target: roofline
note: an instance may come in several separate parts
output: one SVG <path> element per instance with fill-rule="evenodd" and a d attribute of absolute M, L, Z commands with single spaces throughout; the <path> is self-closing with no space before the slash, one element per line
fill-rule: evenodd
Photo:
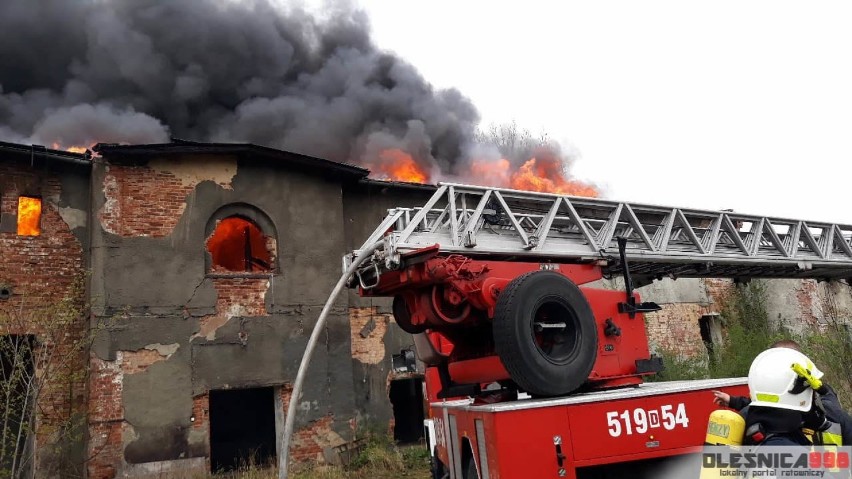
<path fill-rule="evenodd" d="M 30 155 L 31 158 L 43 158 L 56 161 L 88 166 L 92 164 L 90 155 L 61 150 L 47 148 L 41 145 L 29 144 L 31 145 L 5 142 L 0 141 L 0 152 L 7 152 L 16 153 L 20 155 Z"/>
<path fill-rule="evenodd" d="M 142 157 L 156 155 L 171 155 L 201 153 L 228 154 L 239 156 L 252 155 L 270 158 L 286 159 L 310 166 L 336 170 L 341 173 L 359 178 L 365 178 L 370 172 L 369 170 L 353 165 L 311 156 L 289 151 L 247 143 L 214 143 L 196 142 L 177 139 L 172 139 L 172 143 L 127 145 L 123 145 L 107 143 L 99 143 L 93 147 L 93 150 L 103 156 L 117 155 Z"/>
<path fill-rule="evenodd" d="M 372 185 L 386 187 L 432 191 L 432 192 L 437 191 L 439 185 L 428 183 L 420 183 L 385 180 L 370 178 L 363 178 L 360 182 L 367 185 Z"/>

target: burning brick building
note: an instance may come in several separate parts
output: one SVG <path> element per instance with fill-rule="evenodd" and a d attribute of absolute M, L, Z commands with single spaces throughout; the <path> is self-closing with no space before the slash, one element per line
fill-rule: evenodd
<path fill-rule="evenodd" d="M 77 154 L 23 145 L 0 143 L 0 307 L 3 313 L 34 310 L 68 297 L 80 313 L 64 331 L 68 351 L 58 355 L 88 376 L 73 376 L 59 388 L 47 389 L 37 399 L 36 432 L 16 457 L 38 450 L 34 467 L 84 470 L 92 478 L 130 477 L 175 470 L 225 469 L 250 451 L 267 460 L 275 455 L 295 373 L 314 323 L 341 270 L 341 256 L 360 245 L 392 206 L 420 205 L 433 193 L 433 186 L 371 180 L 363 168 L 254 145 L 175 142 L 149 145 L 97 145 L 94 154 Z M 393 323 L 389 301 L 364 299 L 352 293 L 338 301 L 312 364 L 299 406 L 293 454 L 296 460 L 332 458 L 333 448 L 352 440 L 355 429 L 374 422 L 393 429 L 399 440 L 417 440 L 422 417 L 422 387 L 416 373 L 393 357 L 412 348 L 412 338 Z M 705 280 L 683 280 L 649 285 L 643 295 L 671 306 L 647 318 L 649 333 L 658 346 L 698 355 L 718 333 L 719 301 L 729 283 Z M 64 347 L 59 335 L 35 342 L 44 334 L 40 323 L 23 321 L 5 326 L 4 342 L 34 339 L 33 351 Z M 778 314 L 803 318 L 817 294 L 808 283 L 792 282 L 779 288 L 798 291 L 797 302 L 774 302 Z M 33 371 L 44 366 L 33 358 Z"/>
<path fill-rule="evenodd" d="M 264 457 L 274 453 L 293 377 L 314 321 L 339 274 L 341 254 L 366 236 L 389 205 L 421 202 L 431 187 L 370 181 L 362 168 L 250 145 L 175 143 L 163 145 L 120 146 L 100 145 L 94 157 L 9 144 L 0 147 L 2 214 L 0 278 L 3 309 L 8 311 L 72 294 L 74 276 L 88 270 L 85 292 L 73 299 L 88 303 L 94 342 L 77 367 L 90 366 L 88 384 L 76 384 L 73 407 L 88 406 L 86 452 L 89 477 L 109 477 L 178 468 L 206 469 L 224 467 L 251 448 Z M 389 357 L 410 345 L 410 338 L 392 327 L 386 304 L 343 298 L 331 318 L 324 347 L 313 362 L 306 391 L 301 399 L 295 457 L 314 458 L 350 439 L 355 425 L 375 420 L 388 424 L 393 416 L 388 391 L 413 405 L 419 400 L 416 380 L 392 386 Z M 27 223 L 22 209 L 30 197 L 43 205 L 36 232 L 18 230 Z M 35 330 L 5 334 L 38 334 Z"/>

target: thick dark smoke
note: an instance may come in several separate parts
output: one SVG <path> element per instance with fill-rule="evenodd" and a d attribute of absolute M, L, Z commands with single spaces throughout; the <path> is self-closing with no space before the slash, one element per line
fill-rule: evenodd
<path fill-rule="evenodd" d="M 277 0 L 0 0 L 0 140 L 40 144 L 58 148 L 89 147 L 98 142 L 138 144 L 168 142 L 170 137 L 201 141 L 248 142 L 366 166 L 375 173 L 390 170 L 404 153 L 412 157 L 424 175 L 420 181 L 451 179 L 481 182 L 490 176 L 472 174 L 472 167 L 507 158 L 516 170 L 542 145 L 554 153 L 566 175 L 573 155 L 561 153 L 557 143 L 533 137 L 513 124 L 478 132 L 479 113 L 470 100 L 454 89 L 436 90 L 408 62 L 381 50 L 372 42 L 367 14 L 346 2 L 330 0 L 318 17 L 298 6 L 274 4 Z M 498 171 L 492 186 L 510 186 L 508 173 Z"/>
<path fill-rule="evenodd" d="M 346 4 L 333 4 L 319 20 L 298 7 L 279 7 L 266 0 L 231 2 L 224 0 L 71 0 L 5 0 L 0 3 L 0 133 L 1 139 L 49 144 L 89 146 L 97 141 L 134 143 L 167 141 L 170 136 L 205 141 L 242 141 L 292 150 L 341 161 L 359 161 L 369 149 L 402 148 L 448 171 L 460 159 L 473 138 L 479 116 L 471 102 L 455 90 L 435 90 L 411 65 L 378 49 L 371 40 L 366 14 Z"/>

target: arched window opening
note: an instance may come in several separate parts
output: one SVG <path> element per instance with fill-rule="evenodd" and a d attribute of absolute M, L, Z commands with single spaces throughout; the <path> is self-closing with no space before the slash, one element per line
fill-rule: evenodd
<path fill-rule="evenodd" d="M 213 271 L 244 272 L 258 272 L 269 271 L 273 269 L 273 259 L 274 255 L 270 248 L 274 248 L 274 240 L 264 234 L 256 224 L 244 218 L 237 216 L 230 216 L 219 221 L 213 233 L 207 241 L 207 248 L 211 256 Z"/>

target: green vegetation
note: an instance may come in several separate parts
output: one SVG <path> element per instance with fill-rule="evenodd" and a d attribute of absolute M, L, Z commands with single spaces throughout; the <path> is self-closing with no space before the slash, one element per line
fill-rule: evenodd
<path fill-rule="evenodd" d="M 290 476 L 293 479 L 393 479 L 397 478 L 426 479 L 430 478 L 429 465 L 429 456 L 425 446 L 421 444 L 401 447 L 395 444 L 388 434 L 379 432 L 374 428 L 362 434 L 365 439 L 364 447 L 347 466 L 341 466 L 310 464 L 296 464 Z M 277 479 L 277 467 L 260 467 L 250 462 L 238 470 L 230 473 L 204 477 L 188 477 L 184 479 L 206 479 L 210 477 L 218 479 Z"/>
<path fill-rule="evenodd" d="M 852 342 L 846 322 L 848 318 L 841 317 L 836 302 L 837 294 L 852 294 L 852 289 L 845 285 L 839 290 L 826 285 L 819 309 L 824 323 L 817 325 L 804 325 L 798 334 L 786 325 L 776 325 L 770 322 L 767 312 L 765 283 L 756 280 L 737 286 L 722 310 L 726 341 L 709 357 L 683 358 L 669 351 L 660 351 L 666 369 L 654 380 L 674 380 L 737 377 L 747 376 L 750 365 L 755 356 L 777 340 L 790 339 L 800 344 L 803 352 L 810 357 L 825 374 L 825 379 L 836 391 L 845 408 L 852 409 Z"/>

